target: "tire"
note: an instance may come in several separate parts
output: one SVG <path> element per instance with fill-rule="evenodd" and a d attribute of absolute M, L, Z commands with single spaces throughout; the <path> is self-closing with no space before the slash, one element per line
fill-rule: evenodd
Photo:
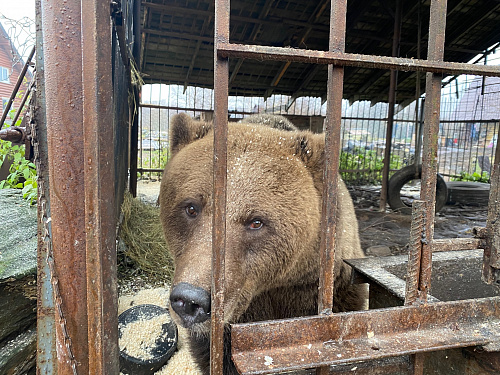
<path fill-rule="evenodd" d="M 477 182 L 463 181 L 452 181 L 447 183 L 448 193 L 448 203 L 453 204 L 458 203 L 471 206 L 487 206 L 489 199 L 490 184 Z"/>
<path fill-rule="evenodd" d="M 396 172 L 390 179 L 388 185 L 388 203 L 392 210 L 406 214 L 411 215 L 412 210 L 411 206 L 407 205 L 401 198 L 401 188 L 407 183 L 412 180 L 421 179 L 422 171 L 422 166 L 418 165 L 417 171 L 415 165 L 409 165 Z M 447 202 L 448 198 L 448 191 L 446 183 L 440 174 L 437 174 L 435 211 L 437 212 L 442 209 Z"/>

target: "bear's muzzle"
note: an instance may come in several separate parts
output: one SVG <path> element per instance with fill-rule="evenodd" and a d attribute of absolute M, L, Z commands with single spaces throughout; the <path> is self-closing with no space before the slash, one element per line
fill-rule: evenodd
<path fill-rule="evenodd" d="M 170 294 L 170 303 L 172 308 L 182 321 L 182 325 L 186 328 L 190 328 L 195 324 L 204 322 L 210 318 L 211 298 L 210 293 L 201 288 L 185 282 L 181 282 L 173 287 Z"/>

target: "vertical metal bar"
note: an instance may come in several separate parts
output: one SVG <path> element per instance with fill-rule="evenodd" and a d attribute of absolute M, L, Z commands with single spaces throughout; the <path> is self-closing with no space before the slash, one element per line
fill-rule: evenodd
<path fill-rule="evenodd" d="M 119 373 L 118 354 L 118 340 L 117 274 L 115 230 L 116 223 L 115 214 L 115 193 L 114 184 L 108 181 L 109 176 L 115 176 L 114 149 L 114 127 L 109 125 L 113 123 L 112 44 L 112 26 L 109 3 L 98 0 L 86 0 L 81 2 L 81 16 L 83 63 L 82 78 L 83 84 L 83 142 L 84 164 L 85 230 L 87 287 L 88 357 L 90 374 L 108 374 L 113 375 Z"/>
<path fill-rule="evenodd" d="M 226 226 L 227 152 L 227 125 L 229 66 L 228 58 L 218 57 L 218 43 L 229 43 L 230 0 L 215 0 L 215 29 L 214 52 L 214 94 L 215 98 L 214 117 L 214 144 L 213 209 L 212 269 L 211 308 L 211 339 L 210 362 L 210 375 L 223 375 L 224 331 L 224 291 L 225 269 Z"/>
<path fill-rule="evenodd" d="M 421 199 L 426 202 L 426 221 L 424 227 L 424 240 L 422 246 L 421 274 L 419 287 L 421 292 L 421 297 L 425 300 L 431 284 L 432 256 L 432 242 L 434 230 L 435 200 L 437 165 L 437 147 L 440 113 L 441 81 L 441 75 L 430 73 L 426 73 L 426 101 L 424 117 L 424 132 L 422 162 L 421 195 Z M 433 61 L 443 61 L 445 36 L 447 0 L 432 0 L 431 5 L 430 12 L 428 52 L 428 60 Z"/>
<path fill-rule="evenodd" d="M 341 123 L 343 90 L 344 68 L 340 66 L 328 65 L 328 74 L 325 138 L 325 157 L 323 191 L 320 254 L 320 268 L 318 302 L 318 313 L 330 312 L 333 307 L 334 275 L 337 217 L 338 176 L 340 152 Z M 345 52 L 345 39 L 347 0 L 331 0 L 330 25 L 329 51 Z M 329 370 L 327 365 L 316 370 L 317 375 L 326 375 Z"/>
<path fill-rule="evenodd" d="M 22 83 L 25 76 L 26 72 L 33 57 L 34 56 L 36 47 L 34 45 L 23 68 L 18 78 L 18 79 L 7 104 L 0 120 L 0 129 L 2 128 L 5 121 L 12 105 L 16 98 L 17 93 Z"/>
<path fill-rule="evenodd" d="M 49 183 L 47 148 L 47 126 L 45 108 L 45 77 L 42 26 L 41 4 L 42 0 L 36 0 L 36 45 L 38 49 L 36 56 L 36 64 L 37 68 L 35 98 L 34 106 L 36 110 L 34 114 L 34 124 L 33 133 L 35 161 L 37 167 L 38 199 L 38 214 L 37 289 L 37 374 L 57 374 L 57 353 L 55 331 L 55 317 L 54 292 L 51 282 L 49 265 L 47 261 L 49 254 L 49 243 L 51 235 L 49 218 L 50 214 Z"/>
<path fill-rule="evenodd" d="M 500 142 L 497 141 L 491 178 L 490 179 L 490 191 L 488 207 L 488 213 L 486 227 L 486 245 L 484 250 L 483 273 L 483 280 L 489 284 L 500 285 L 500 200 Z"/>
<path fill-rule="evenodd" d="M 396 70 L 390 70 L 390 83 L 388 97 L 388 117 L 384 155 L 384 162 L 382 174 L 382 183 L 380 201 L 380 210 L 384 211 L 386 207 L 388 186 L 390 163 L 391 156 L 392 138 L 395 109 L 395 101 L 398 71 Z M 399 57 L 399 49 L 401 33 L 402 7 L 401 0 L 397 0 L 395 14 L 393 39 L 392 52 L 393 57 Z"/>
<path fill-rule="evenodd" d="M 333 303 L 335 240 L 338 183 L 339 150 L 341 127 L 341 106 L 343 91 L 343 83 L 344 67 L 329 65 L 327 111 L 325 134 L 325 161 L 322 214 L 322 235 L 320 249 L 320 267 L 319 294 L 318 309 L 320 313 L 326 309 L 332 309 Z M 345 52 L 345 33 L 347 0 L 340 1 L 332 1 L 331 9 L 330 30 L 330 51 Z"/>
<path fill-rule="evenodd" d="M 83 98 L 82 85 L 81 16 L 81 1 L 54 0 L 50 2 L 42 2 L 42 21 L 44 56 L 47 134 L 49 169 L 51 216 L 54 267 L 51 276 L 52 284 L 57 287 L 55 319 L 56 323 L 55 332 L 57 346 L 58 374 L 89 374 L 88 361 L 89 354 L 88 349 L 86 274 L 86 251 L 84 185 L 83 128 L 82 102 Z"/>

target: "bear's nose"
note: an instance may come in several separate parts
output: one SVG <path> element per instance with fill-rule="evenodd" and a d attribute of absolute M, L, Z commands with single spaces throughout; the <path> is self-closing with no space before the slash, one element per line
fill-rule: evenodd
<path fill-rule="evenodd" d="M 183 325 L 187 328 L 191 328 L 194 324 L 206 321 L 210 316 L 210 308 L 211 298 L 209 293 L 202 288 L 183 282 L 181 282 L 173 287 L 170 294 L 170 303 L 172 308 L 178 316 L 182 319 Z"/>

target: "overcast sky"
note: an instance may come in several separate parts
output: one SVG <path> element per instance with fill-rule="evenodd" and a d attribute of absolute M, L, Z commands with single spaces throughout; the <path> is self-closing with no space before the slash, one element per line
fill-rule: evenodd
<path fill-rule="evenodd" d="M 35 15 L 35 0 L 0 0 L 0 21 L 20 54 L 25 58 L 27 57 L 34 43 L 35 37 L 35 29 L 34 25 Z"/>

